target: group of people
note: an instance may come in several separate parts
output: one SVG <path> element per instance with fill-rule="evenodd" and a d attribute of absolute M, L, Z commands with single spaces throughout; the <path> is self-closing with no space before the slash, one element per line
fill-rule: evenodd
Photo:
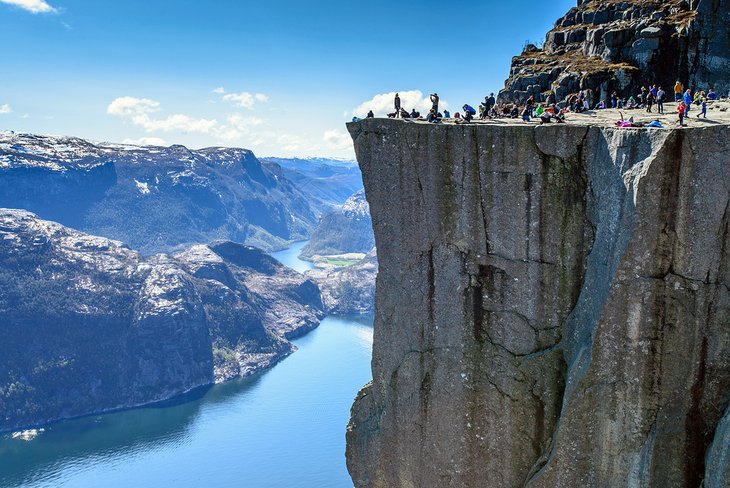
<path fill-rule="evenodd" d="M 545 96 L 545 102 L 536 103 L 534 96 L 530 96 L 523 102 L 497 103 L 494 93 L 489 93 L 475 110 L 470 104 L 464 104 L 461 112 L 456 112 L 453 117 L 454 123 L 470 123 L 476 116 L 481 120 L 502 118 L 521 119 L 526 122 L 537 120 L 542 124 L 553 122 L 565 122 L 566 114 L 589 111 L 592 97 L 588 90 L 582 90 L 568 96 L 563 102 L 557 103 L 555 92 L 551 91 Z M 657 114 L 664 114 L 664 104 L 669 101 L 666 91 L 660 85 L 654 84 L 649 86 L 642 86 L 637 94 L 624 98 L 613 92 L 608 101 L 602 99 L 592 107 L 597 110 L 610 108 L 623 109 L 645 109 L 647 113 L 653 113 L 655 106 Z M 698 117 L 707 117 L 707 102 L 720 99 L 717 94 L 711 87 L 708 92 L 697 90 L 693 93 L 691 89 L 685 89 L 681 82 L 677 81 L 674 86 L 675 101 L 678 102 L 677 111 L 679 118 L 679 125 L 683 126 L 693 103 L 699 107 Z M 439 111 L 439 97 L 437 93 L 430 94 L 431 108 L 425 118 L 414 108 L 409 112 L 402 106 L 400 96 L 396 93 L 394 99 L 394 112 L 387 114 L 392 118 L 425 120 L 433 124 L 452 117 L 448 110 Z M 371 109 L 367 115 L 371 119 L 374 114 Z"/>

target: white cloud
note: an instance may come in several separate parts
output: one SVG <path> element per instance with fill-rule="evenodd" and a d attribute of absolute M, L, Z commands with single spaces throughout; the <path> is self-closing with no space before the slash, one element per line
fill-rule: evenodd
<path fill-rule="evenodd" d="M 8 105 L 10 104 L 2 104 L 4 105 L 0 105 L 0 114 L 8 114 L 12 112 L 12 108 Z"/>
<path fill-rule="evenodd" d="M 353 148 L 353 143 L 352 139 L 349 134 L 337 129 L 332 129 L 324 132 L 323 139 L 329 148 L 335 150 L 344 150 Z"/>
<path fill-rule="evenodd" d="M 118 116 L 129 120 L 134 124 L 143 127 L 147 132 L 162 131 L 166 132 L 178 130 L 183 132 L 210 133 L 217 125 L 217 121 L 213 119 L 196 118 L 181 114 L 176 114 L 163 118 L 152 118 L 151 113 L 159 111 L 160 103 L 155 100 L 125 96 L 118 98 L 111 102 L 107 109 L 107 114 Z"/>
<path fill-rule="evenodd" d="M 58 11 L 44 0 L 0 0 L 0 3 L 3 3 L 15 6 L 35 14 L 40 13 L 54 13 Z"/>
<path fill-rule="evenodd" d="M 252 116 L 251 117 L 243 116 L 240 114 L 234 114 L 228 118 L 228 122 L 235 127 L 240 130 L 246 132 L 250 131 L 251 128 L 256 127 L 263 125 L 267 123 L 267 121 L 261 118 Z"/>
<path fill-rule="evenodd" d="M 353 110 L 353 116 L 364 117 L 370 109 L 377 116 L 382 116 L 395 111 L 394 104 L 394 97 L 397 92 L 401 100 L 401 107 L 410 112 L 414 108 L 424 116 L 428 113 L 432 105 L 429 96 L 424 96 L 420 90 L 413 90 L 409 91 L 392 92 L 375 95 L 372 99 L 364 102 Z M 450 107 L 447 101 L 439 100 L 439 110 L 441 111 Z"/>
<path fill-rule="evenodd" d="M 319 150 L 319 146 L 307 142 L 306 140 L 299 136 L 288 134 L 281 134 L 276 139 L 276 141 L 282 151 L 289 152 L 310 152 Z"/>
<path fill-rule="evenodd" d="M 170 144 L 162 138 L 154 137 L 142 137 L 138 139 L 132 139 L 128 138 L 123 140 L 122 143 L 125 144 L 137 145 L 146 146 L 167 146 Z"/>
<path fill-rule="evenodd" d="M 222 100 L 232 102 L 237 106 L 243 107 L 249 109 L 254 109 L 256 102 L 269 102 L 269 97 L 262 93 L 257 93 L 253 94 L 248 92 L 234 93 L 227 93 L 223 87 L 218 87 L 211 91 L 222 96 Z"/>

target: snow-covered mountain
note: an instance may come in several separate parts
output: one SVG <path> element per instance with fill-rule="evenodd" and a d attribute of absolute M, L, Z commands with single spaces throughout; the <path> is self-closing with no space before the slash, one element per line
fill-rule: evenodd
<path fill-rule="evenodd" d="M 282 174 L 262 164 L 250 150 L 220 147 L 192 150 L 180 145 L 165 147 L 96 143 L 77 138 L 0 132 L 0 207 L 22 208 L 80 230 L 122 241 L 146 254 L 178 250 L 190 244 L 222 239 L 243 242 L 269 250 L 282 248 L 289 242 L 307 238 L 317 224 L 321 202 L 299 188 Z"/>

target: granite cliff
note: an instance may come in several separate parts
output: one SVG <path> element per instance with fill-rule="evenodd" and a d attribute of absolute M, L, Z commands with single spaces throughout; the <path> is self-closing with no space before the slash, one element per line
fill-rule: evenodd
<path fill-rule="evenodd" d="M 347 465 L 357 487 L 698 487 L 730 487 L 728 445 L 730 418 L 730 125 L 680 130 L 622 129 L 574 124 L 549 126 L 408 124 L 398 120 L 368 119 L 347 125 L 354 140 L 372 216 L 380 266 L 376 287 L 373 380 L 357 395 L 347 435 Z"/>
<path fill-rule="evenodd" d="M 727 95 L 730 90 L 730 34 L 727 26 L 730 4 L 727 0 L 578 0 L 577 5 L 557 21 L 540 48 L 529 43 L 522 54 L 513 58 L 510 74 L 499 99 L 523 101 L 532 95 L 540 102 L 550 90 L 554 90 L 558 101 L 579 90 L 589 90 L 591 105 L 608 98 L 613 91 L 623 96 L 636 95 L 640 87 L 658 83 L 670 94 L 675 81 L 680 80 L 688 88 L 707 90 L 712 87 L 720 94 Z"/>
<path fill-rule="evenodd" d="M 0 418 L 0 432 L 76 416 L 160 401 L 202 386 L 254 373 L 277 362 L 295 350 L 288 339 L 316 327 L 324 312 L 319 290 L 314 283 L 257 249 L 230 242 L 194 246 L 176 255 L 159 254 L 147 259 L 118 242 L 81 233 L 22 210 L 0 209 Z"/>

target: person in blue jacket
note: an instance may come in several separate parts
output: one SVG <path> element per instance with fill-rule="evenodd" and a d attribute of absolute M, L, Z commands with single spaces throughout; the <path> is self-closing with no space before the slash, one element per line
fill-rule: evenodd
<path fill-rule="evenodd" d="M 691 91 L 689 88 L 684 92 L 683 99 L 686 106 L 685 112 L 685 116 L 689 115 L 691 105 L 693 101 L 692 94 L 691 96 Z"/>

